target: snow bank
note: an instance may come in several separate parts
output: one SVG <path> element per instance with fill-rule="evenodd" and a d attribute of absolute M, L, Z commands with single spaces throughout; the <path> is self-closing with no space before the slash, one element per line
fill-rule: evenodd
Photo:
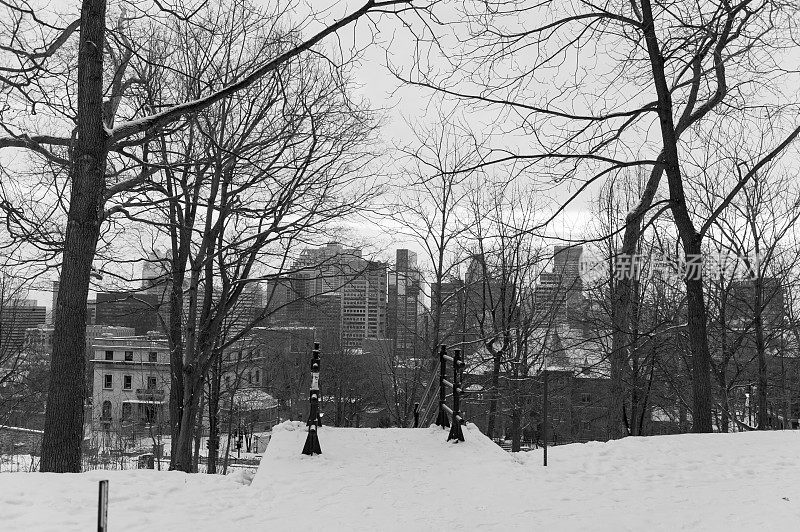
<path fill-rule="evenodd" d="M 268 524 L 275 529 L 370 530 L 438 530 L 454 527 L 463 528 L 496 522 L 498 517 L 489 511 L 492 499 L 485 496 L 504 484 L 506 475 L 518 468 L 510 456 L 469 424 L 465 429 L 465 442 L 456 444 L 446 442 L 446 432 L 437 427 L 413 429 L 365 429 L 321 427 L 318 432 L 323 455 L 310 457 L 300 454 L 306 437 L 305 425 L 294 422 L 276 426 L 250 489 L 263 491 L 263 499 L 269 502 L 271 518 Z"/>
<path fill-rule="evenodd" d="M 541 450 L 513 455 L 502 451 L 470 425 L 465 431 L 466 443 L 446 443 L 446 432 L 436 428 L 406 429 L 346 429 L 322 427 L 319 434 L 323 455 L 307 457 L 300 454 L 306 434 L 304 425 L 287 422 L 277 427 L 251 486 L 247 476 L 192 475 L 153 471 L 95 471 L 77 475 L 27 474 L 0 474 L 0 510 L 2 531 L 86 531 L 95 527 L 98 479 L 110 479 L 109 527 L 114 531 L 161 530 L 175 532 L 283 530 L 349 530 L 413 531 L 454 529 L 510 531 L 520 530 L 797 530 L 800 522 L 800 431 L 630 438 L 617 442 L 567 445 L 549 449 L 550 466 L 541 467 Z"/>
<path fill-rule="evenodd" d="M 299 424 L 284 424 L 276 429 L 251 488 L 262 490 L 272 509 L 269 523 L 277 529 L 370 530 L 699 530 L 751 530 L 766 527 L 771 530 L 798 530 L 800 519 L 800 462 L 796 457 L 800 444 L 800 432 L 782 432 L 629 438 L 620 442 L 565 445 L 549 449 L 549 467 L 542 467 L 541 450 L 513 455 L 502 451 L 473 427 L 467 428 L 464 444 L 447 444 L 442 429 L 340 429 L 323 427 L 319 433 L 323 455 L 311 457 L 299 455 L 306 433 Z"/>
<path fill-rule="evenodd" d="M 248 497 L 253 491 L 233 478 L 219 475 L 189 475 L 177 472 L 161 472 L 153 470 L 131 470 L 127 471 L 93 471 L 80 474 L 12 473 L 0 474 L 0 529 L 5 532 L 42 531 L 64 532 L 97 530 L 98 480 L 109 479 L 109 529 L 115 531 L 202 531 L 255 530 L 259 522 L 246 518 L 250 513 L 247 507 L 257 505 L 258 501 Z M 231 525 L 241 520 L 244 528 L 236 528 Z"/>

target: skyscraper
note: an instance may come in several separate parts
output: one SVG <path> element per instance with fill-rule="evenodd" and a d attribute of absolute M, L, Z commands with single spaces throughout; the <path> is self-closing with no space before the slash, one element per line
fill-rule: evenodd
<path fill-rule="evenodd" d="M 393 344 L 396 354 L 404 356 L 413 356 L 421 332 L 419 320 L 423 307 L 421 281 L 421 274 L 417 266 L 417 254 L 407 249 L 397 249 L 394 268 L 389 271 L 388 296 L 387 336 L 393 340 Z"/>
<path fill-rule="evenodd" d="M 540 274 L 534 294 L 536 310 L 543 316 L 556 323 L 576 322 L 582 320 L 582 314 L 585 309 L 585 299 L 583 293 L 583 284 L 580 274 L 580 263 L 583 251 L 582 246 L 555 246 L 553 257 L 553 271 Z"/>
<path fill-rule="evenodd" d="M 98 292 L 96 300 L 96 325 L 110 325 L 130 327 L 134 328 L 137 334 L 142 335 L 149 331 L 161 329 L 158 317 L 158 307 L 160 303 L 159 297 L 154 294 L 127 292 Z"/>
<path fill-rule="evenodd" d="M 3 302 L 0 306 L 0 348 L 5 353 L 22 348 L 25 338 L 26 329 L 45 324 L 46 320 L 46 307 L 38 305 L 36 300 L 14 298 Z"/>
<path fill-rule="evenodd" d="M 248 283 L 242 291 L 236 304 L 227 317 L 225 325 L 228 338 L 232 338 L 254 323 L 261 316 L 264 306 L 264 294 L 260 284 L 256 282 L 252 283 Z"/>
<path fill-rule="evenodd" d="M 318 328 L 320 332 L 320 340 L 329 344 L 333 341 L 346 349 L 360 349 L 364 338 L 386 338 L 388 265 L 382 262 L 363 259 L 361 249 L 348 248 L 332 243 L 322 247 L 305 249 L 292 267 L 292 273 L 270 282 L 267 292 L 268 304 L 272 312 L 271 323 L 295 323 Z"/>

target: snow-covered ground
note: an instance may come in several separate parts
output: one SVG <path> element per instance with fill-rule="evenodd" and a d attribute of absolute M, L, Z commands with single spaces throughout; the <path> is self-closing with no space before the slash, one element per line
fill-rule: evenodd
<path fill-rule="evenodd" d="M 441 429 L 320 429 L 322 456 L 307 457 L 300 454 L 306 431 L 294 422 L 277 427 L 252 484 L 240 475 L 226 477 L 151 471 L 96 471 L 78 475 L 0 474 L 1 530 L 41 530 L 78 531 L 91 530 L 96 520 L 97 480 L 110 478 L 109 528 L 114 531 L 163 530 L 175 531 L 280 530 L 596 530 L 799 530 L 800 517 L 800 431 L 631 438 L 618 442 L 567 445 L 549 449 L 550 466 L 541 467 L 541 450 L 513 455 L 504 452 L 470 426 L 465 432 L 466 443 L 448 444 Z"/>

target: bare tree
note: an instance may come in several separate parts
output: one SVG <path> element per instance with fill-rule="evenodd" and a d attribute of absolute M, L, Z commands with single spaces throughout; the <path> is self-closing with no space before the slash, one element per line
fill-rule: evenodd
<path fill-rule="evenodd" d="M 216 104 L 249 87 L 291 59 L 309 53 L 321 40 L 371 13 L 391 13 L 410 8 L 410 0 L 367 0 L 362 6 L 272 56 L 263 57 L 252 69 L 224 86 L 203 87 L 198 98 L 168 105 L 152 113 L 150 109 L 138 109 L 122 102 L 137 81 L 127 69 L 127 63 L 138 51 L 138 43 L 126 43 L 117 30 L 128 22 L 127 14 L 110 14 L 106 0 L 82 0 L 79 17 L 66 21 L 36 12 L 29 4 L 17 0 L 3 4 L 4 63 L 0 66 L 3 93 L 12 105 L 2 110 L 5 135 L 0 140 L 0 148 L 20 147 L 68 170 L 69 205 L 63 244 L 63 257 L 53 357 L 53 375 L 48 402 L 42 460 L 42 471 L 79 471 L 80 465 L 84 394 L 79 384 L 84 362 L 78 360 L 84 343 L 87 298 L 92 262 L 103 225 L 107 202 L 117 194 L 135 188 L 151 174 L 144 148 L 155 133 L 181 121 L 186 116 Z M 139 5 L 129 7 L 137 11 L 136 18 L 152 16 L 191 23 L 193 8 L 160 10 L 158 1 L 152 9 Z M 14 118 L 17 113 L 28 110 L 46 114 L 53 120 L 61 121 L 57 131 L 41 134 L 36 126 Z M 72 99 L 50 98 L 46 81 L 54 81 L 78 97 L 76 108 L 62 106 Z M 117 157 L 128 164 L 114 165 Z M 131 169 L 120 174 L 119 168 Z"/>
<path fill-rule="evenodd" d="M 787 102 L 768 88 L 792 77 L 780 64 L 792 49 L 791 29 L 795 8 L 783 2 L 720 1 L 644 0 L 627 3 L 588 4 L 579 2 L 544 3 L 499 1 L 463 5 L 456 11 L 461 22 L 452 21 L 461 38 L 454 47 L 451 40 L 427 34 L 419 53 L 444 55 L 450 68 L 442 70 L 435 61 L 420 56 L 409 73 L 397 75 L 411 83 L 468 105 L 506 132 L 515 131 L 525 140 L 484 151 L 481 166 L 505 166 L 515 174 L 537 177 L 546 183 L 570 183 L 552 211 L 551 221 L 595 182 L 625 167 L 640 166 L 651 171 L 641 200 L 627 216 L 622 252 L 632 255 L 664 174 L 669 195 L 665 200 L 679 235 L 685 260 L 701 261 L 702 240 L 710 221 L 693 218 L 693 200 L 686 194 L 687 157 L 695 149 L 693 133 L 752 116 L 748 103 L 759 99 L 769 110 L 754 118 L 762 123 L 774 119 Z M 692 353 L 693 413 L 694 431 L 711 432 L 712 401 L 703 280 L 687 275 L 688 337 Z M 628 353 L 633 288 L 624 282 L 615 293 L 618 300 L 612 363 L 611 426 L 613 438 L 625 435 L 620 384 Z M 774 125 L 770 145 L 765 145 L 759 159 L 771 159 L 793 141 L 800 131 L 790 113 Z M 735 196 L 759 163 L 754 161 L 734 187 L 725 191 L 727 198 Z M 726 113 L 714 116 L 722 102 Z M 584 68 L 586 60 L 597 66 Z M 648 131 L 659 130 L 658 139 Z"/>
<path fill-rule="evenodd" d="M 795 170 L 783 167 L 787 158 L 781 158 L 756 173 L 729 204 L 728 209 L 715 220 L 708 233 L 719 257 L 712 281 L 715 292 L 715 320 L 718 324 L 715 334 L 722 353 L 719 362 L 712 361 L 722 392 L 723 429 L 727 429 L 731 411 L 727 396 L 738 377 L 749 365 L 747 358 L 755 359 L 757 370 L 757 426 L 764 431 L 769 425 L 768 389 L 771 385 L 768 378 L 767 349 L 773 350 L 784 334 L 784 294 L 789 284 L 790 271 L 798 259 L 798 250 L 794 241 L 794 226 L 800 215 L 800 201 L 796 187 L 790 175 Z M 718 175 L 714 164 L 708 171 L 713 175 L 702 174 L 698 187 L 702 192 L 704 204 L 711 210 L 722 200 L 715 188 L 706 186 L 709 181 L 725 182 L 727 173 Z M 716 160 L 725 159 L 719 156 L 727 153 L 732 160 L 740 160 L 748 151 L 746 144 L 740 141 L 734 154 L 723 137 L 717 140 L 720 144 Z M 755 353 L 754 357 L 749 357 L 741 351 Z"/>
<path fill-rule="evenodd" d="M 401 176 L 397 186 L 390 191 L 392 203 L 387 210 L 392 222 L 391 229 L 396 239 L 398 234 L 422 250 L 420 271 L 425 278 L 430 303 L 419 339 L 427 352 L 423 358 L 428 359 L 426 370 L 435 375 L 440 343 L 458 347 L 463 344 L 464 288 L 461 269 L 463 246 L 461 241 L 468 228 L 467 212 L 469 192 L 480 174 L 476 172 L 464 172 L 465 168 L 475 165 L 476 138 L 466 132 L 464 124 L 453 115 L 441 114 L 437 125 L 416 127 L 417 144 L 401 148 L 410 171 Z M 435 413 L 438 379 L 427 379 L 427 384 L 421 398 L 421 419 L 424 424 Z"/>
<path fill-rule="evenodd" d="M 169 280 L 171 286 L 169 331 L 172 353 L 171 419 L 174 434 L 172 467 L 189 471 L 190 440 L 195 428 L 204 381 L 220 352 L 268 315 L 260 307 L 235 330 L 227 326 L 245 292 L 260 279 L 284 275 L 295 245 L 362 206 L 375 192 L 371 185 L 363 182 L 359 169 L 370 161 L 369 145 L 375 122 L 369 112 L 348 97 L 348 81 L 328 62 L 311 57 L 292 59 L 239 94 L 199 112 L 186 129 L 174 135 L 161 135 L 156 156 L 163 171 L 151 176 L 153 196 L 143 212 L 126 207 L 125 214 L 135 221 L 148 219 L 162 229 L 171 244 Z M 187 91 L 190 100 L 199 78 L 205 84 L 226 86 L 246 72 L 265 55 L 275 55 L 284 38 L 264 26 L 257 11 L 231 13 L 221 20 L 215 13 L 216 33 L 191 28 L 177 39 L 185 42 L 178 72 L 189 72 L 173 85 Z M 171 87 L 153 87 L 145 104 L 154 108 L 172 99 Z M 192 49 L 218 47 L 220 56 L 209 57 L 208 63 L 195 64 Z"/>

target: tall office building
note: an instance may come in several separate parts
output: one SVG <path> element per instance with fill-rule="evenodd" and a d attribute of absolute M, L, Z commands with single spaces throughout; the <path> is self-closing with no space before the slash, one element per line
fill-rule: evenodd
<path fill-rule="evenodd" d="M 553 265 L 553 271 L 564 276 L 569 279 L 580 278 L 580 264 L 583 254 L 583 246 L 554 246 Z"/>
<path fill-rule="evenodd" d="M 306 248 L 292 267 L 292 273 L 270 282 L 267 291 L 267 301 L 273 324 L 292 323 L 318 328 L 320 341 L 330 344 L 335 343 L 346 349 L 360 349 L 364 338 L 386 338 L 388 267 L 386 263 L 364 259 L 360 249 L 346 248 L 338 244 L 329 244 L 321 248 Z"/>
<path fill-rule="evenodd" d="M 264 308 L 264 291 L 259 283 L 255 282 L 246 285 L 243 289 L 235 305 L 226 318 L 225 325 L 226 332 L 229 339 L 239 334 L 247 328 L 255 324 L 260 325 L 257 321 L 261 316 Z"/>
<path fill-rule="evenodd" d="M 586 302 L 583 293 L 583 284 L 580 274 L 580 263 L 583 251 L 582 246 L 555 246 L 553 257 L 553 271 L 540 274 L 534 294 L 536 310 L 546 319 L 555 323 L 581 322 L 586 306 Z"/>
<path fill-rule="evenodd" d="M 396 254 L 395 266 L 389 271 L 387 315 L 387 336 L 392 340 L 395 353 L 402 356 L 413 356 L 421 334 L 420 317 L 423 310 L 422 289 L 421 285 L 422 277 L 417 265 L 417 257 L 415 253 L 407 249 L 397 249 Z"/>
<path fill-rule="evenodd" d="M 158 317 L 159 297 L 154 294 L 130 292 L 98 292 L 96 299 L 96 316 L 95 321 L 97 325 L 108 325 L 132 327 L 139 336 L 151 331 L 161 329 Z"/>
<path fill-rule="evenodd" d="M 33 328 L 45 324 L 47 311 L 46 307 L 38 305 L 36 300 L 14 298 L 4 302 L 0 311 L 0 349 L 4 352 L 21 349 L 25 341 L 26 329 Z"/>
<path fill-rule="evenodd" d="M 165 250 L 165 251 L 151 253 L 143 264 L 142 269 L 142 290 L 148 293 L 165 294 L 169 294 L 169 283 L 170 279 L 169 272 L 169 264 L 171 253 Z"/>

